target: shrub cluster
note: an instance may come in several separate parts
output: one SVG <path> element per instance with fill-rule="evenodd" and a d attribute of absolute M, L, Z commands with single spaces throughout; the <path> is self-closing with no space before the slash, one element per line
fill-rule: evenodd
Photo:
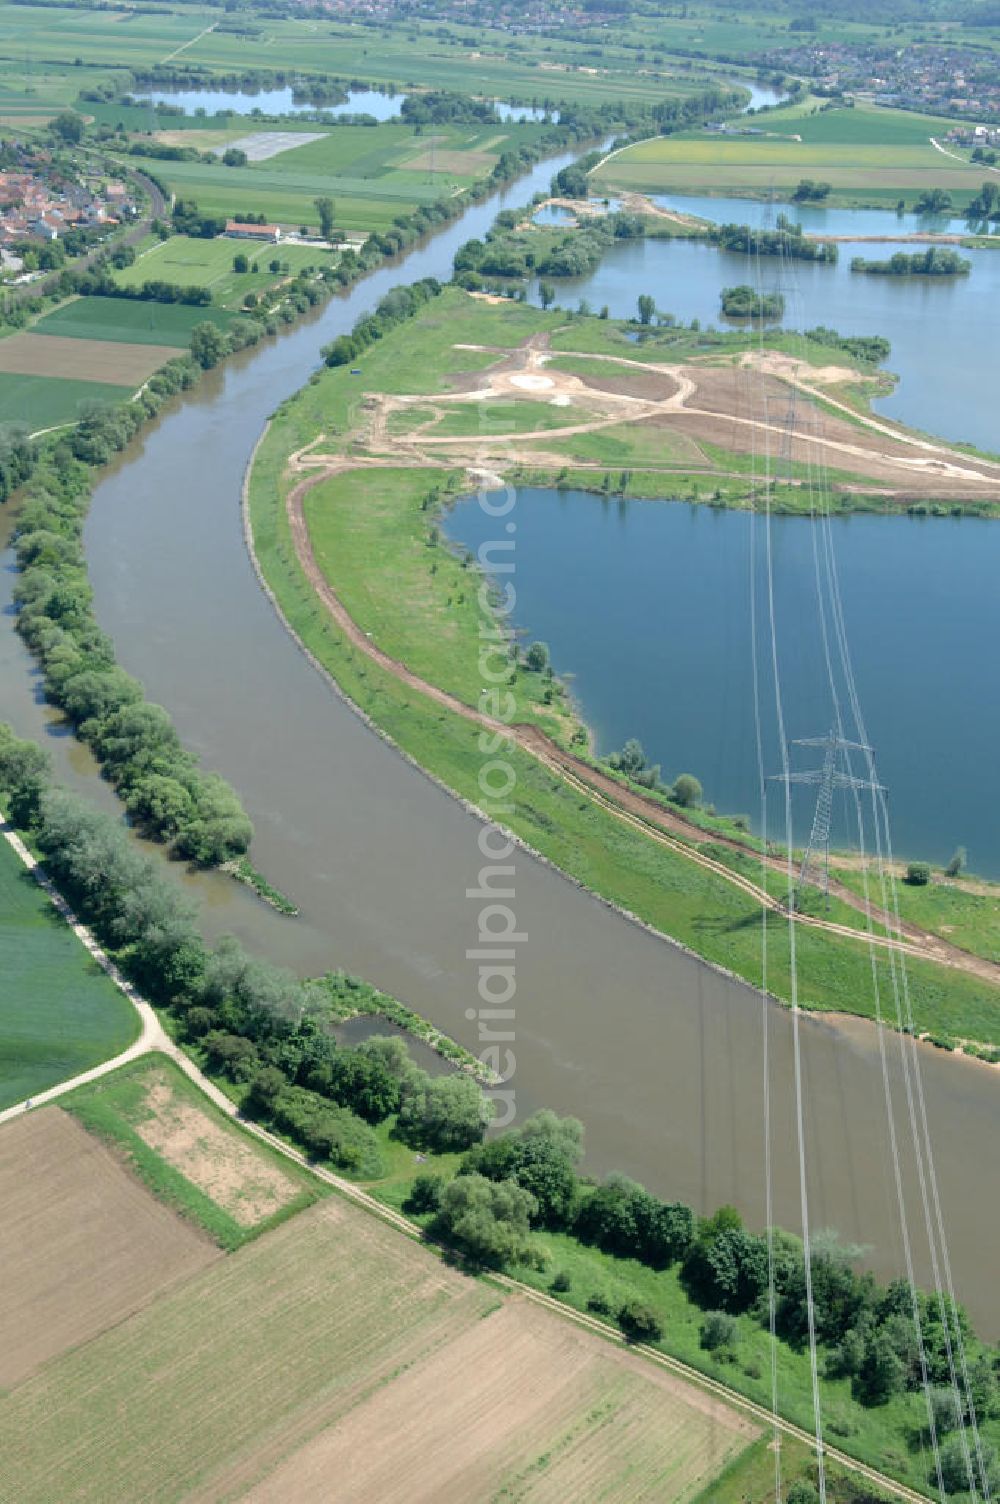
<path fill-rule="evenodd" d="M 833 263 L 839 258 L 837 244 L 814 241 L 804 237 L 801 225 L 789 221 L 786 216 L 779 215 L 776 230 L 761 229 L 747 224 L 730 223 L 711 227 L 707 237 L 722 249 L 748 255 L 775 256 L 818 262 Z"/>
<path fill-rule="evenodd" d="M 941 277 L 967 275 L 971 270 L 971 262 L 953 250 L 931 245 L 925 252 L 912 253 L 898 252 L 886 259 L 868 259 L 859 256 L 851 259 L 851 272 L 902 277 L 914 276 Z"/>

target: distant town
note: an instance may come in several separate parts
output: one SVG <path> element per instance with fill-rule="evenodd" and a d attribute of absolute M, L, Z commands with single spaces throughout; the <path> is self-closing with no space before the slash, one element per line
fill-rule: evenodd
<path fill-rule="evenodd" d="M 881 105 L 985 121 L 1000 121 L 1000 80 L 995 57 L 969 48 L 855 45 L 807 42 L 769 55 L 768 62 L 808 79 L 812 88 L 818 92 L 863 94 Z"/>
<path fill-rule="evenodd" d="M 59 240 L 70 250 L 81 249 L 73 241 L 90 241 L 136 216 L 137 208 L 131 188 L 125 183 L 79 166 L 68 167 L 48 149 L 7 143 L 0 157 L 0 260 L 4 274 L 29 274 L 53 259 L 45 255 L 45 247 Z"/>

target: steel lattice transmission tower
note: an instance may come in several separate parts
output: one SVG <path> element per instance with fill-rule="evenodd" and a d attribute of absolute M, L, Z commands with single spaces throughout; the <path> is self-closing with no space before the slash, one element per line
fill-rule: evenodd
<path fill-rule="evenodd" d="M 822 767 L 773 775 L 776 780 L 787 784 L 818 786 L 817 800 L 809 838 L 799 870 L 799 887 L 811 881 L 821 888 L 829 908 L 829 867 L 830 833 L 835 789 L 862 790 L 884 792 L 883 785 L 856 776 L 850 771 L 849 752 L 860 752 L 870 757 L 872 749 L 866 745 L 847 740 L 832 729 L 825 736 L 795 739 L 791 745 L 823 749 Z M 816 869 L 822 853 L 822 875 L 817 877 Z"/>

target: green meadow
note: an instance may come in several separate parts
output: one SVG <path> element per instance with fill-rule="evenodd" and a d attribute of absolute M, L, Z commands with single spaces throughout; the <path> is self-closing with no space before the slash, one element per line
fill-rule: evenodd
<path fill-rule="evenodd" d="M 272 260 L 280 263 L 282 275 L 294 275 L 305 267 L 320 268 L 334 262 L 336 253 L 308 246 L 256 244 L 225 238 L 208 239 L 175 236 L 157 244 L 130 267 L 115 273 L 115 281 L 123 287 L 138 287 L 148 280 L 162 280 L 184 286 L 197 286 L 209 289 L 216 305 L 237 310 L 248 292 L 258 293 L 275 283 L 276 274 L 268 270 Z M 260 270 L 238 273 L 233 270 L 234 257 L 245 254 L 251 266 L 257 265 Z M 204 310 L 194 309 L 196 323 L 204 317 Z"/>
<path fill-rule="evenodd" d="M 133 395 L 133 388 L 129 386 L 62 378 L 0 372 L 0 424 L 24 425 L 32 432 L 74 422 L 80 417 L 85 404 L 94 402 L 115 403 L 127 400 Z"/>
<path fill-rule="evenodd" d="M 0 840 L 0 975 L 3 984 L 0 1011 L 0 1109 L 94 1066 L 128 1047 L 138 1032 L 138 1020 L 130 1003 L 100 969 L 56 911 L 5 840 Z"/>
<path fill-rule="evenodd" d="M 33 334 L 137 344 L 172 345 L 184 350 L 189 346 L 192 328 L 208 319 L 224 328 L 234 316 L 222 309 L 116 298 L 86 296 L 75 299 L 45 315 L 32 326 Z M 236 242 L 226 241 L 230 249 Z"/>

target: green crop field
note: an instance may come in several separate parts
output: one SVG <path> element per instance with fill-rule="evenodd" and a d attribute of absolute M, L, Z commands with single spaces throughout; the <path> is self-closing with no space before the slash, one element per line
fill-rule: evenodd
<path fill-rule="evenodd" d="M 948 191 L 959 208 L 980 190 L 983 170 L 947 157 L 931 143 L 931 136 L 943 136 L 950 123 L 936 118 L 861 107 L 805 115 L 777 112 L 768 117 L 767 130 L 781 133 L 780 137 L 724 137 L 695 133 L 645 140 L 612 156 L 592 174 L 591 182 L 595 191 L 626 189 L 645 192 L 678 192 L 754 196 L 795 188 L 802 178 L 820 179 L 833 185 L 829 203 L 892 205 L 902 196 L 912 207 L 922 190 L 938 188 Z"/>
<path fill-rule="evenodd" d="M 146 280 L 162 280 L 185 286 L 206 287 L 211 291 L 214 301 L 226 307 L 238 308 L 248 292 L 258 293 L 275 282 L 277 276 L 267 270 L 272 259 L 281 262 L 282 275 L 294 274 L 305 267 L 317 268 L 334 263 L 335 253 L 307 246 L 254 244 L 221 237 L 213 240 L 176 236 L 157 244 L 130 267 L 116 273 L 115 280 L 122 286 L 141 286 Z M 243 254 L 261 269 L 237 274 L 233 269 L 234 256 Z M 202 315 L 205 310 L 192 310 Z"/>
<path fill-rule="evenodd" d="M 234 316 L 221 309 L 102 297 L 81 297 L 60 307 L 39 320 L 31 329 L 34 334 L 58 336 L 133 344 L 175 345 L 181 350 L 189 347 L 192 328 L 206 319 L 225 327 Z"/>
<path fill-rule="evenodd" d="M 25 425 L 32 432 L 76 421 L 80 416 L 83 405 L 89 402 L 116 403 L 132 397 L 134 388 L 130 386 L 51 377 L 0 372 L 0 424 Z"/>
<path fill-rule="evenodd" d="M 519 141 L 530 141 L 538 134 L 535 127 L 518 127 L 511 130 L 443 126 L 418 136 L 412 127 L 388 124 L 375 128 L 343 126 L 330 131 L 321 138 L 261 162 L 234 167 L 191 161 L 157 163 L 158 174 L 177 196 L 195 200 L 205 213 L 237 216 L 245 212 L 263 213 L 267 219 L 285 224 L 316 224 L 315 197 L 328 195 L 334 199 L 336 224 L 342 229 L 368 231 L 389 226 L 394 216 L 449 195 L 488 175 L 501 152 Z"/>
<path fill-rule="evenodd" d="M 4 840 L 0 840 L 0 972 L 3 1000 L 0 1012 L 0 1109 L 90 1067 L 125 1049 L 138 1032 L 138 1021 L 131 1005 L 89 956 Z"/>

